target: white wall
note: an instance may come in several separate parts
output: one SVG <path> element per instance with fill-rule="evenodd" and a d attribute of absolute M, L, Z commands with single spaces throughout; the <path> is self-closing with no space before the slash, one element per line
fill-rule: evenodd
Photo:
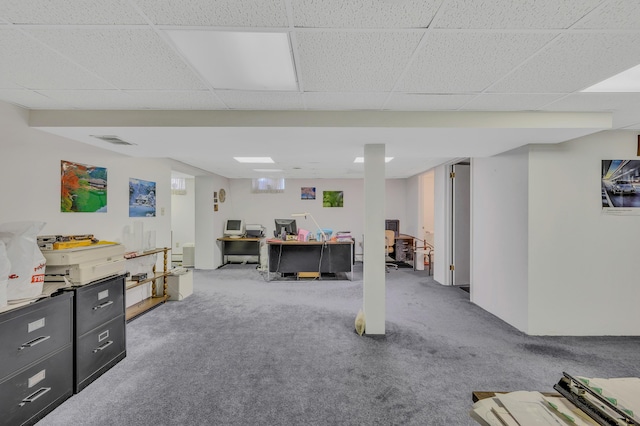
<path fill-rule="evenodd" d="M 517 328 L 526 332 L 528 327 L 528 199 L 528 148 L 522 148 L 488 158 L 473 158 L 471 169 L 472 197 L 471 216 L 471 301 Z M 556 314 L 546 314 L 557 319 Z"/>
<path fill-rule="evenodd" d="M 214 269 L 221 265 L 221 253 L 216 240 L 223 235 L 223 224 L 227 218 L 234 215 L 232 206 L 235 195 L 233 190 L 230 190 L 230 182 L 227 178 L 217 175 L 197 176 L 195 180 L 195 227 L 196 231 L 195 242 L 195 269 Z M 227 194 L 227 199 L 222 203 L 218 202 L 218 212 L 214 211 L 214 193 L 218 193 L 223 187 Z"/>
<path fill-rule="evenodd" d="M 601 208 L 601 161 L 609 159 L 637 159 L 637 131 L 613 131 L 599 133 L 554 146 L 535 146 L 531 148 L 529 169 L 530 173 L 529 296 L 530 303 L 529 334 L 592 335 L 640 335 L 640 277 L 638 273 L 640 230 L 640 216 L 616 216 L 603 214 Z"/>
<path fill-rule="evenodd" d="M 434 205 L 435 197 L 435 188 L 434 184 L 435 174 L 433 170 L 431 170 L 421 175 L 422 214 L 422 236 L 426 232 L 434 233 L 434 221 L 435 203 Z"/>
<path fill-rule="evenodd" d="M 172 193 L 171 198 L 172 215 L 171 217 L 172 239 L 173 245 L 172 254 L 182 254 L 184 244 L 195 243 L 195 178 L 185 178 L 186 188 L 186 194 L 176 195 Z"/>
<path fill-rule="evenodd" d="M 135 219 L 143 222 L 145 231 L 156 231 L 156 246 L 170 246 L 171 211 L 170 188 L 170 165 L 163 160 L 132 158 L 29 128 L 28 124 L 28 111 L 0 102 L 0 180 L 4 183 L 0 188 L 0 222 L 21 221 L 43 221 L 47 224 L 40 234 L 94 234 L 99 240 L 121 241 L 125 226 L 132 226 Z M 108 175 L 107 213 L 60 213 L 60 166 L 61 160 L 106 167 Z M 129 218 L 128 208 L 129 178 L 136 178 L 156 182 L 157 195 L 157 216 L 152 218 Z"/>
<path fill-rule="evenodd" d="M 433 169 L 434 175 L 434 242 L 435 252 L 432 258 L 433 266 L 433 276 L 435 281 L 444 285 L 450 285 L 450 272 L 448 268 L 449 256 L 447 253 L 450 249 L 447 236 L 450 220 L 450 200 L 448 195 L 449 181 L 449 166 L 442 165 Z"/>

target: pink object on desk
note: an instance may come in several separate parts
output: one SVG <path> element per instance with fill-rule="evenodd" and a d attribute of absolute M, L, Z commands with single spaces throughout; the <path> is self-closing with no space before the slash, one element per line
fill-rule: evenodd
<path fill-rule="evenodd" d="M 304 229 L 299 229 L 298 232 L 298 241 L 307 242 L 309 241 L 309 237 L 310 231 L 308 231 Z"/>

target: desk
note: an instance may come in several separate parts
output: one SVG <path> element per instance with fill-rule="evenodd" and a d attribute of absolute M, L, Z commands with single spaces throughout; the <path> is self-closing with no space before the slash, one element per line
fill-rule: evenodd
<path fill-rule="evenodd" d="M 330 241 L 326 242 L 313 241 L 308 242 L 272 240 L 267 240 L 268 250 L 268 281 L 271 277 L 271 273 L 295 273 L 308 272 L 331 273 L 343 272 L 347 273 L 350 281 L 353 277 L 353 241 L 339 242 Z"/>
<path fill-rule="evenodd" d="M 260 264 L 260 248 L 262 244 L 263 238 L 236 238 L 222 237 L 217 239 L 221 244 L 221 267 L 228 263 L 225 258 L 230 255 L 235 255 L 258 256 L 258 264 Z"/>
<path fill-rule="evenodd" d="M 413 251 L 414 237 L 409 235 L 403 234 L 399 234 L 394 241 L 394 252 L 389 255 L 396 260 L 401 262 L 410 263 L 413 261 Z"/>

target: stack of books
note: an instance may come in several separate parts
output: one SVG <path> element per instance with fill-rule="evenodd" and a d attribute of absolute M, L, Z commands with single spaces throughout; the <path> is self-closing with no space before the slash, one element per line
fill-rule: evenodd
<path fill-rule="evenodd" d="M 339 242 L 348 242 L 352 241 L 352 237 L 350 231 L 340 231 L 336 233 L 336 240 Z"/>

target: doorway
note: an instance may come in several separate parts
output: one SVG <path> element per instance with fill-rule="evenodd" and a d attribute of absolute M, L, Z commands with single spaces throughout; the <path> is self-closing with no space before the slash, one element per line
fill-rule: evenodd
<path fill-rule="evenodd" d="M 470 286 L 470 204 L 471 199 L 470 180 L 470 162 L 466 160 L 451 165 L 449 174 L 450 180 L 451 198 L 450 239 L 451 243 L 450 262 L 450 281 L 452 285 L 459 286 Z"/>

